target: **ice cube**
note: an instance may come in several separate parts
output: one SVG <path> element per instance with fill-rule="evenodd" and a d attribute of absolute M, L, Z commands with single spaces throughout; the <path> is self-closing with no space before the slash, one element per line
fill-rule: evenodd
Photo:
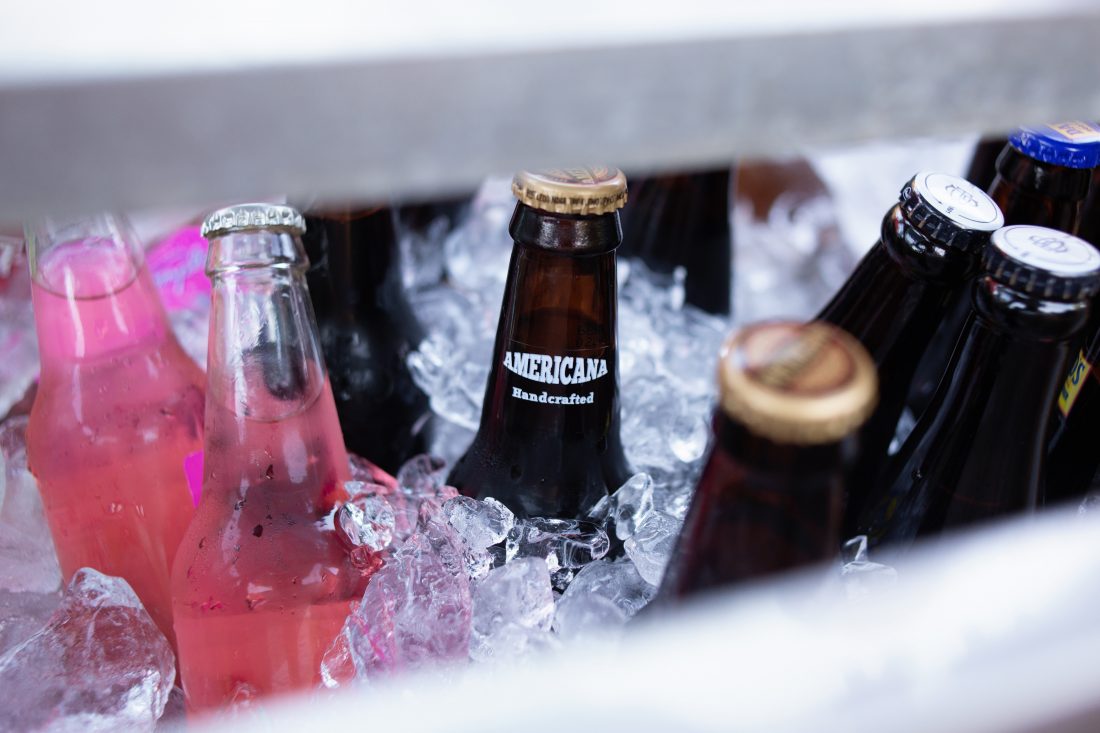
<path fill-rule="evenodd" d="M 488 359 L 472 359 L 466 349 L 453 343 L 439 333 L 429 335 L 407 359 L 408 365 L 415 382 L 429 397 L 431 410 L 445 419 L 471 430 L 478 428 L 484 391 L 489 373 Z"/>
<path fill-rule="evenodd" d="M 612 495 L 614 510 L 613 514 L 616 533 L 620 540 L 625 540 L 632 536 L 638 526 L 648 514 L 654 511 L 653 496 L 653 481 L 649 474 L 643 472 L 635 474 Z"/>
<path fill-rule="evenodd" d="M 386 497 L 395 512 L 395 538 L 404 539 L 414 531 L 422 511 L 427 510 L 438 512 L 447 500 L 457 495 L 457 491 L 453 487 L 445 486 L 446 464 L 442 459 L 427 455 L 420 455 L 412 458 L 400 467 L 397 476 L 397 489 L 393 494 Z"/>
<path fill-rule="evenodd" d="M 61 583 L 60 570 L 35 479 L 28 470 L 25 437 L 28 420 L 25 416 L 11 418 L 0 425 L 0 589 L 21 592 L 47 593 L 59 590 Z"/>
<path fill-rule="evenodd" d="M 654 506 L 658 510 L 681 521 L 685 518 L 703 465 L 702 461 L 680 467 L 672 472 L 655 469 L 650 471 L 654 484 Z"/>
<path fill-rule="evenodd" d="M 592 522 L 579 520 L 532 517 L 518 521 L 509 533 L 506 542 L 506 558 L 510 562 L 517 558 L 536 557 L 545 559 L 551 572 L 564 568 L 579 568 L 607 554 L 610 545 L 606 532 Z"/>
<path fill-rule="evenodd" d="M 562 640 L 573 641 L 603 635 L 611 634 L 621 631 L 628 618 L 615 603 L 604 596 L 585 594 L 577 594 L 563 599 L 557 605 L 553 625 L 554 630 Z"/>
<path fill-rule="evenodd" d="M 660 512 L 652 512 L 642 523 L 624 545 L 627 554 L 644 580 L 653 585 L 658 586 L 675 545 L 681 526 L 681 522 L 672 517 Z"/>
<path fill-rule="evenodd" d="M 897 571 L 893 567 L 870 561 L 868 554 L 868 543 L 866 535 L 858 535 L 844 543 L 841 552 L 841 576 L 847 598 L 860 598 L 893 586 L 897 578 Z"/>
<path fill-rule="evenodd" d="M 435 499 L 440 489 L 443 488 L 446 476 L 446 463 L 440 459 L 426 454 L 416 456 L 410 459 L 400 467 L 396 477 L 399 488 L 409 496 L 418 499 Z"/>
<path fill-rule="evenodd" d="M 175 679 L 175 661 L 168 643 L 126 582 L 84 567 L 75 574 L 60 605 L 45 627 L 0 657 L 0 686 L 7 704 L 0 706 L 0 729 L 105 730 L 152 730 L 165 707 Z"/>
<path fill-rule="evenodd" d="M 579 571 L 558 603 L 570 603 L 580 596 L 601 596 L 612 602 L 628 618 L 633 616 L 652 600 L 656 592 L 655 586 L 643 579 L 633 563 L 628 559 L 611 560 L 603 559 L 586 566 Z"/>
<path fill-rule="evenodd" d="M 23 642 L 42 627 L 59 605 L 61 598 L 60 593 L 13 592 L 0 589 L 0 656 L 9 649 Z"/>
<path fill-rule="evenodd" d="M 550 582 L 550 574 L 546 561 L 538 557 L 522 557 L 491 571 L 486 578 L 474 587 L 470 656 L 477 660 L 508 658 L 522 653 L 533 643 L 532 638 L 550 630 L 554 614 L 554 597 Z"/>
<path fill-rule="evenodd" d="M 504 541 L 515 523 L 515 517 L 512 511 L 498 501 L 490 497 L 482 501 L 463 496 L 457 496 L 447 501 L 443 506 L 443 513 L 461 538 L 469 547 L 483 549 Z"/>
<path fill-rule="evenodd" d="M 382 677 L 429 665 L 465 660 L 468 656 L 470 629 L 470 586 L 461 563 L 463 547 L 446 527 L 427 516 L 425 526 L 409 538 L 371 578 L 361 602 L 345 624 L 343 631 L 327 654 L 322 672 L 327 686 L 345 683 L 351 669 L 360 679 Z"/>
<path fill-rule="evenodd" d="M 382 561 L 376 556 L 393 542 L 395 527 L 395 516 L 392 508 L 386 499 L 376 494 L 360 494 L 348 500 L 337 510 L 334 525 L 336 534 L 348 552 L 353 564 L 362 570 L 376 570 Z"/>

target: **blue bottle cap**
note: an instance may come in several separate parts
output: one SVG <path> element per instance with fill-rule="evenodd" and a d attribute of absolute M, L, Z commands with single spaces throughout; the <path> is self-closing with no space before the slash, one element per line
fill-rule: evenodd
<path fill-rule="evenodd" d="M 1061 123 L 1019 128 L 1009 138 L 1010 144 L 1020 152 L 1038 161 L 1070 168 L 1087 169 L 1100 166 L 1100 124 L 1082 121 L 1071 121 Z"/>

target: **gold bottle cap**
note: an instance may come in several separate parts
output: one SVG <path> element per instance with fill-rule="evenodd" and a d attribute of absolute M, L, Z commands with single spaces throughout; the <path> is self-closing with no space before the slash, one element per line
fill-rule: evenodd
<path fill-rule="evenodd" d="M 719 367 L 722 410 L 731 418 L 743 424 L 748 430 L 776 442 L 807 445 L 835 442 L 854 432 L 871 414 L 877 402 L 877 372 L 871 357 L 857 340 L 843 330 L 822 322 L 801 323 L 780 321 L 750 325 L 732 334 L 723 346 Z"/>
<path fill-rule="evenodd" d="M 513 177 L 512 192 L 520 202 L 537 209 L 560 214 L 593 215 L 613 212 L 625 205 L 627 198 L 627 183 L 624 174 L 616 168 L 595 166 L 581 168 L 555 169 L 535 172 L 522 170 Z"/>

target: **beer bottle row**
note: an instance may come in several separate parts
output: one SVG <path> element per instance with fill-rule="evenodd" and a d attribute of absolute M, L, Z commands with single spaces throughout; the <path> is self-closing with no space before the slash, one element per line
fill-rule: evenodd
<path fill-rule="evenodd" d="M 431 427 L 426 398 L 411 381 L 404 359 L 424 335 L 401 287 L 393 211 L 383 208 L 249 204 L 216 211 L 203 222 L 213 296 L 206 379 L 172 337 L 138 248 L 123 219 L 108 216 L 77 222 L 48 221 L 28 228 L 43 376 L 28 428 L 28 453 L 66 576 L 87 565 L 128 580 L 176 648 L 190 710 L 316 684 L 320 659 L 370 578 L 346 549 L 332 516 L 345 500 L 350 471 L 345 444 L 368 459 L 373 482 L 394 485 L 388 472 L 427 446 Z M 991 196 L 959 177 L 925 171 L 912 177 L 883 221 L 881 238 L 814 321 L 754 324 L 732 334 L 718 358 L 719 404 L 714 416 L 714 441 L 659 596 L 665 600 L 834 556 L 844 536 L 864 532 L 875 542 L 903 546 L 914 538 L 1081 494 L 1095 471 L 1090 426 L 1100 418 L 1092 365 L 1100 354 L 1095 297 L 1100 288 L 1100 253 L 1071 234 L 1078 220 L 1040 217 L 1069 207 L 1079 215 L 1100 157 L 1100 127 L 1074 123 L 1017 131 L 999 156 Z M 520 516 L 580 517 L 632 475 L 620 439 L 616 259 L 628 181 L 616 168 L 589 167 L 516 174 L 511 256 L 479 429 L 447 481 L 469 497 L 498 499 Z M 626 226 L 627 244 L 659 269 L 686 267 L 688 299 L 717 313 L 729 311 L 730 173 L 645 181 Z M 701 246 L 670 261 L 665 255 L 685 232 Z M 893 440 L 906 409 L 919 419 L 905 441 Z M 936 384 L 926 399 L 920 387 L 930 373 Z"/>

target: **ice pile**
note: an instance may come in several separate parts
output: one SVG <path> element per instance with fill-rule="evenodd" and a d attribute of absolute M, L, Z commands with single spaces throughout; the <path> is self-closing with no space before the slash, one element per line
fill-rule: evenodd
<path fill-rule="evenodd" d="M 84 568 L 75 574 L 59 606 L 44 627 L 0 656 L 0 694 L 5 702 L 0 707 L 0 730 L 42 729 L 83 731 L 132 730 L 152 730 L 168 702 L 175 675 L 175 663 L 171 648 L 126 582 Z"/>
<path fill-rule="evenodd" d="M 833 199 L 822 189 L 819 193 L 794 192 L 779 194 L 762 219 L 755 217 L 751 205 L 738 201 L 733 214 L 736 248 L 735 252 L 734 317 L 737 324 L 777 318 L 810 318 L 824 306 L 849 275 L 856 262 L 856 257 L 845 243 Z M 889 206 L 877 213 L 879 221 Z M 873 238 L 862 244 L 864 248 L 873 243 Z"/>
<path fill-rule="evenodd" d="M 376 494 L 404 505 L 396 514 L 417 515 L 411 534 L 392 533 L 389 547 L 378 553 L 380 567 L 370 580 L 363 599 L 326 656 L 321 673 L 327 686 L 337 687 L 356 679 L 377 679 L 428 666 L 442 673 L 466 661 L 507 663 L 570 641 L 621 628 L 654 595 L 656 588 L 634 566 L 640 560 L 648 570 L 667 561 L 667 549 L 642 541 L 632 559 L 605 560 L 612 545 L 607 532 L 634 538 L 663 516 L 644 497 L 654 482 L 640 474 L 604 503 L 605 512 L 591 521 L 538 518 L 517 519 L 507 507 L 492 498 L 481 501 L 457 495 L 440 481 L 442 464 L 438 460 L 419 455 L 401 468 L 393 495 L 380 486 Z M 378 537 L 373 527 L 362 536 Z"/>

